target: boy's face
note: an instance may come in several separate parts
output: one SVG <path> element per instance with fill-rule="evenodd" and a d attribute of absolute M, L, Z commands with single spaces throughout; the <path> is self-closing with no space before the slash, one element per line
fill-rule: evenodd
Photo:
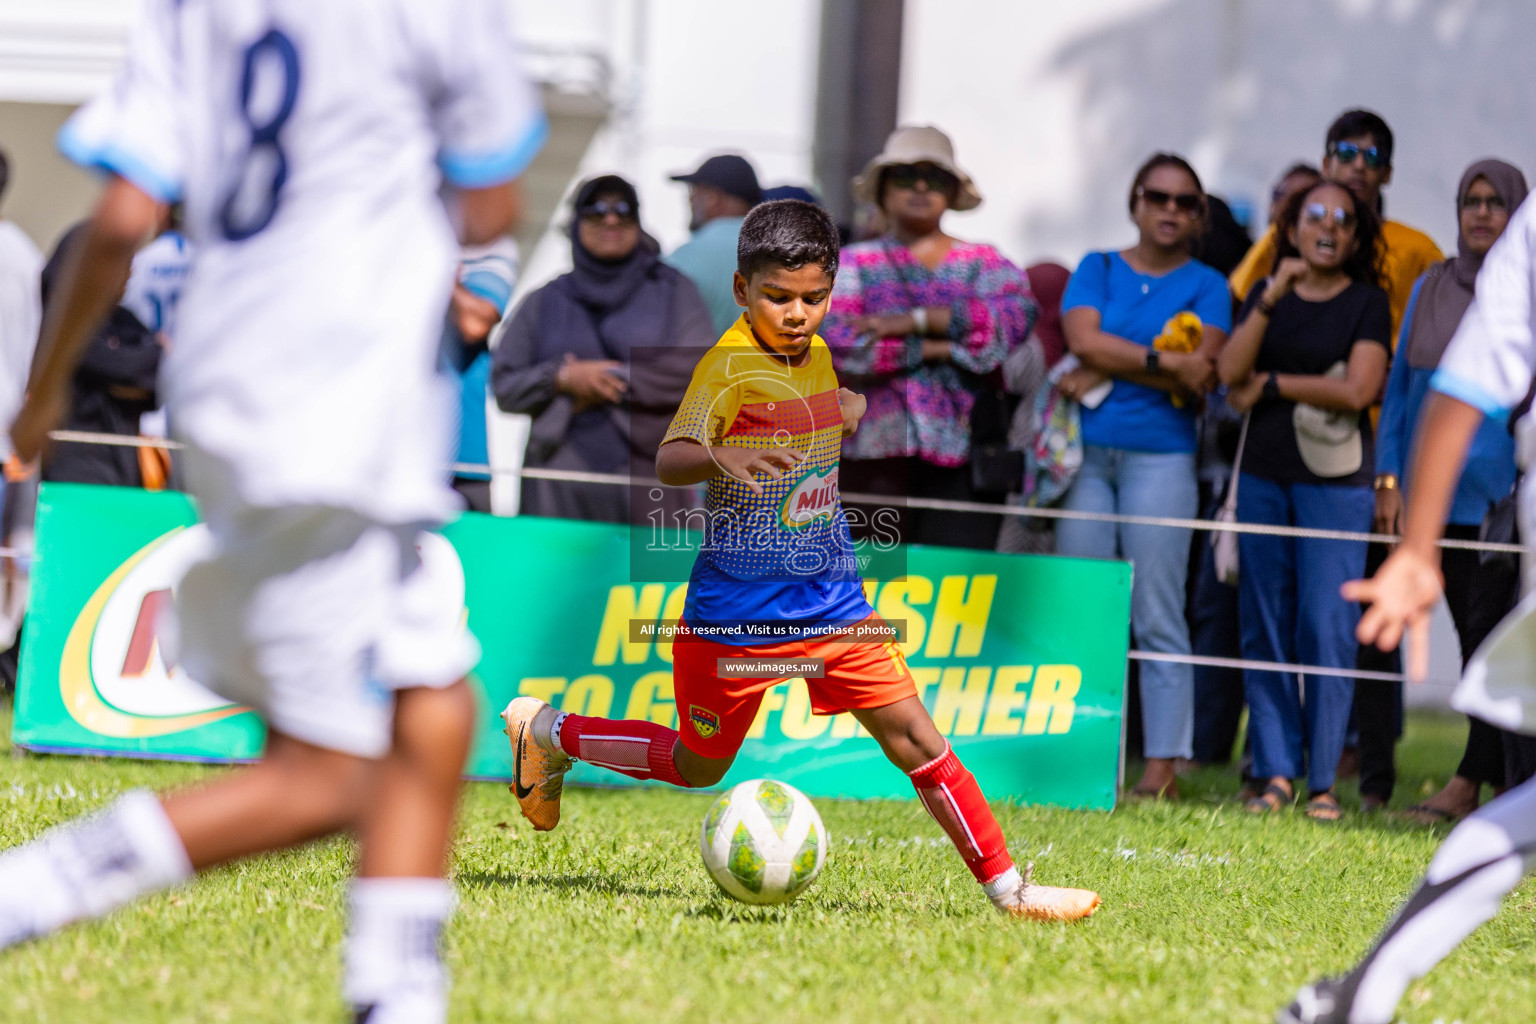
<path fill-rule="evenodd" d="M 750 280 L 738 272 L 734 276 L 733 286 L 736 303 L 745 307 L 749 323 L 758 339 L 773 350 L 792 357 L 805 352 L 826 314 L 834 280 L 820 264 L 808 264 L 795 269 L 777 265 L 755 273 Z"/>

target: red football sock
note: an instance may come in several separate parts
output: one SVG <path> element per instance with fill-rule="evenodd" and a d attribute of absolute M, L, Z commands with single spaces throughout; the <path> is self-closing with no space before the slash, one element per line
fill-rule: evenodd
<path fill-rule="evenodd" d="M 930 814 L 947 833 L 976 879 L 983 884 L 993 881 L 1013 866 L 1001 829 L 985 800 L 975 779 L 947 744 L 944 754 L 909 774 L 919 797 Z"/>
<path fill-rule="evenodd" d="M 638 779 L 655 779 L 686 788 L 690 784 L 678 773 L 672 752 L 679 738 L 678 732 L 652 722 L 640 720 L 616 720 L 567 714 L 561 723 L 559 741 L 564 752 L 577 759 Z"/>

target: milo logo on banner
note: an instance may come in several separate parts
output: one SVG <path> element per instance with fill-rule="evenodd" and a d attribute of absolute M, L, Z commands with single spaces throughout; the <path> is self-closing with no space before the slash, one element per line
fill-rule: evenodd
<path fill-rule="evenodd" d="M 160 736 L 189 729 L 241 713 L 246 709 L 209 691 L 188 677 L 166 642 L 173 601 L 173 589 L 191 565 L 205 556 L 211 543 L 205 526 L 176 529 L 143 547 L 108 576 L 77 615 L 65 641 L 59 668 L 59 685 L 65 708 L 79 724 L 101 735 L 125 738 Z"/>

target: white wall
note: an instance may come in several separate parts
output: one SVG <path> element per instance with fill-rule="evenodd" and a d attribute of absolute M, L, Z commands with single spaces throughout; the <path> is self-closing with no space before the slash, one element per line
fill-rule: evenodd
<path fill-rule="evenodd" d="M 1536 37 L 1536 4 L 1528 0 L 1078 0 L 1070 5 L 1043 0 L 907 0 L 900 120 L 937 123 L 955 138 L 959 156 L 989 199 L 979 211 L 955 216 L 952 230 L 996 243 L 1019 260 L 1055 257 L 1073 265 L 1086 249 L 1125 244 L 1133 239 L 1124 206 L 1130 178 L 1140 161 L 1159 148 L 1188 155 L 1214 192 L 1252 202 L 1262 220 L 1272 178 L 1293 160 L 1320 161 L 1326 125 L 1342 110 L 1359 105 L 1381 112 L 1397 134 L 1395 180 L 1386 193 L 1388 215 L 1426 229 L 1444 248 L 1455 245 L 1453 189 L 1465 165 L 1485 155 L 1501 156 L 1536 177 L 1536 76 L 1531 76 L 1530 44 Z"/>
<path fill-rule="evenodd" d="M 610 16 L 588 26 L 587 42 L 609 55 L 614 68 L 614 117 L 595 139 L 580 177 L 612 170 L 634 181 L 641 197 L 643 225 L 668 251 L 688 238 L 686 186 L 669 181 L 669 175 L 693 170 L 708 154 L 737 151 L 752 160 L 763 186 L 810 182 L 821 0 L 778 0 L 772 10 L 772 31 L 785 45 L 763 49 L 751 41 L 763 31 L 763 11 L 755 5 L 704 0 L 621 0 Z M 528 261 L 519 292 L 540 284 L 569 267 L 569 244 L 563 235 L 564 211 Z M 558 18 L 542 5 L 520 7 L 520 29 L 528 41 L 554 37 Z M 602 7 L 602 0 L 584 0 L 588 8 Z"/>

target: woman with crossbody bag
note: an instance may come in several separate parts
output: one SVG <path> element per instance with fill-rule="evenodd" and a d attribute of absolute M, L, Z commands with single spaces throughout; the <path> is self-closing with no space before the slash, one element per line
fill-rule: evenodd
<path fill-rule="evenodd" d="M 1379 285 L 1379 221 L 1375 212 L 1342 186 L 1322 182 L 1290 199 L 1277 228 L 1282 248 L 1275 272 L 1247 295 L 1232 336 L 1217 362 L 1232 408 L 1250 415 L 1244 462 L 1237 483 L 1236 515 L 1242 523 L 1368 532 L 1372 519 L 1373 438 L 1368 410 L 1379 395 L 1386 375 L 1391 325 L 1387 294 Z M 1239 601 L 1243 656 L 1251 660 L 1353 669 L 1359 606 L 1340 597 L 1341 585 L 1364 571 L 1365 542 L 1243 533 L 1239 538 Z M 1274 811 L 1294 799 L 1294 779 L 1306 775 L 1311 794 L 1306 813 L 1319 820 L 1337 820 L 1341 810 L 1332 788 L 1353 702 L 1354 680 L 1346 676 L 1307 676 L 1305 697 L 1295 674 L 1247 669 L 1245 678 L 1255 775 L 1266 787 L 1249 805 L 1251 812 Z"/>

